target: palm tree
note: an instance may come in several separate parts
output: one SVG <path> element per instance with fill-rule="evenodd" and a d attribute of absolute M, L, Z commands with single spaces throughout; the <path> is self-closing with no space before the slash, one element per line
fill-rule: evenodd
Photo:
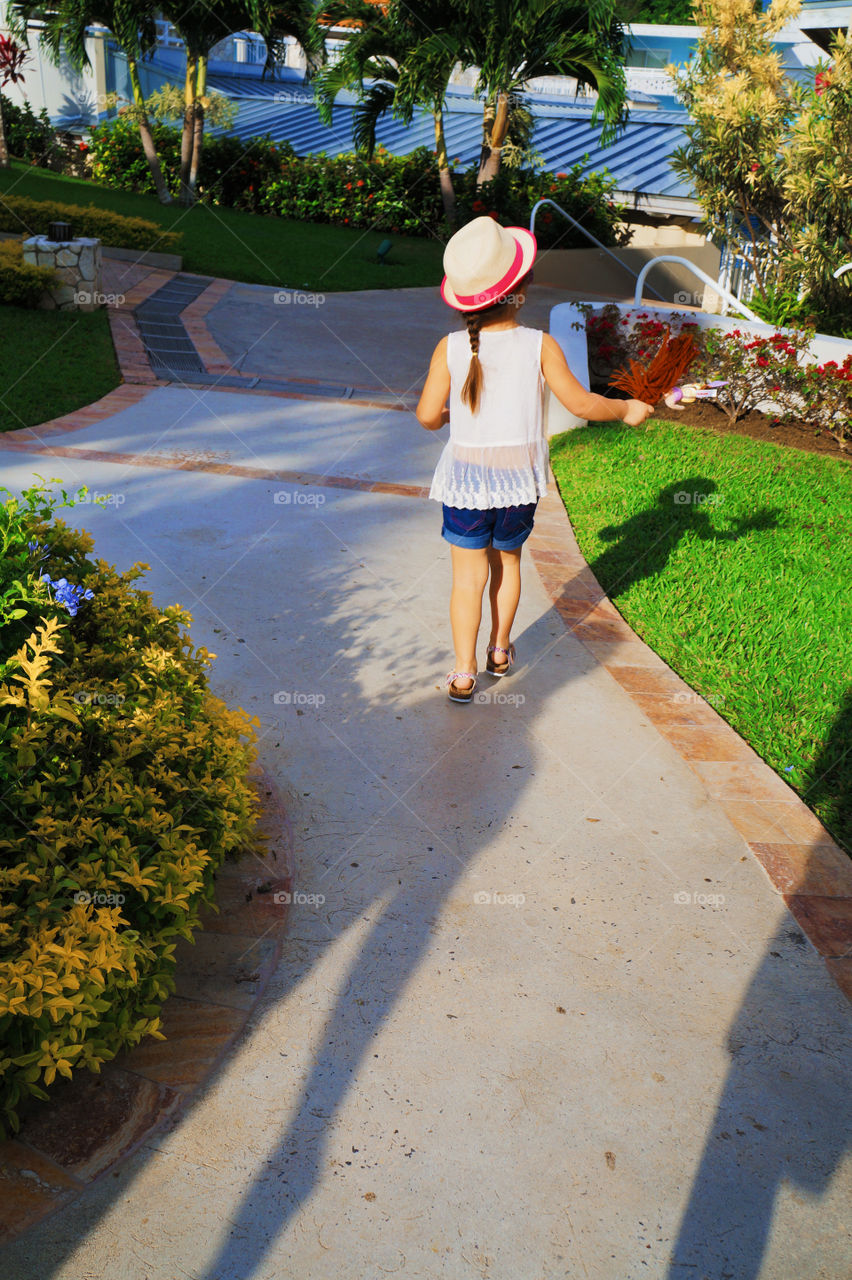
<path fill-rule="evenodd" d="M 147 0 L 59 0 L 58 8 L 48 9 L 38 0 L 13 0 L 8 9 L 9 26 L 27 42 L 27 22 L 38 18 L 45 23 L 38 39 L 56 65 L 66 54 L 73 67 L 79 71 L 90 64 L 86 43 L 87 28 L 98 23 L 109 30 L 125 54 L 133 96 L 133 115 L 137 122 L 144 153 L 161 203 L 170 204 L 172 199 L 165 182 L 157 153 L 141 87 L 138 66 L 139 60 L 153 52 L 156 46 L 155 10 Z"/>
<path fill-rule="evenodd" d="M 203 137 L 208 58 L 211 48 L 231 33 L 244 30 L 258 31 L 272 50 L 279 47 L 286 35 L 293 35 L 302 45 L 310 59 L 320 39 L 314 21 L 314 6 L 311 0 L 211 0 L 166 0 L 159 6 L 164 18 L 169 21 L 186 45 L 186 61 L 180 177 L 180 199 L 182 204 L 191 204 L 195 198 Z"/>
<path fill-rule="evenodd" d="M 455 200 L 444 132 L 443 109 L 448 81 L 456 60 L 452 47 L 436 47 L 429 61 L 417 63 L 416 75 L 411 70 L 417 48 L 436 30 L 450 25 L 455 7 L 451 0 L 424 0 L 415 10 L 400 0 L 391 0 L 383 7 L 362 0 L 333 0 L 323 8 L 318 24 L 324 28 L 346 23 L 354 26 L 339 60 L 323 68 L 316 80 L 317 103 L 321 118 L 330 125 L 336 93 L 345 88 L 355 88 L 360 98 L 355 112 L 353 132 L 356 146 L 371 157 L 375 149 L 377 120 L 388 110 L 408 125 L 417 107 L 426 106 L 433 114 L 436 155 L 445 214 L 451 226 L 455 220 Z"/>
<path fill-rule="evenodd" d="M 423 67 L 451 55 L 463 68 L 474 67 L 479 71 L 474 93 L 484 98 L 483 143 L 478 178 L 480 186 L 498 173 L 510 123 L 512 102 L 533 78 L 545 75 L 569 76 L 597 90 L 598 97 L 592 116 L 593 123 L 603 118 L 602 141 L 611 141 L 623 121 L 626 92 L 621 53 L 623 32 L 616 18 L 617 0 L 511 0 L 458 0 L 452 6 L 453 22 L 445 27 L 435 26 L 414 52 L 407 68 L 416 80 Z"/>

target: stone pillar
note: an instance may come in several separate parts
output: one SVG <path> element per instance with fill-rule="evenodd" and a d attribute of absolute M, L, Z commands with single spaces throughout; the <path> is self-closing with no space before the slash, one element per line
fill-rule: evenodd
<path fill-rule="evenodd" d="M 49 266 L 57 271 L 58 285 L 45 292 L 40 306 L 50 309 L 92 311 L 101 305 L 101 241 L 96 238 L 81 237 L 65 242 L 52 241 L 45 236 L 35 236 L 23 241 L 23 260 L 34 265 Z"/>

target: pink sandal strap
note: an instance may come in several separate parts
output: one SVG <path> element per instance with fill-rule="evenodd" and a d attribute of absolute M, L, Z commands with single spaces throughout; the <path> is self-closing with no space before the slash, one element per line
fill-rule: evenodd
<path fill-rule="evenodd" d="M 449 673 L 446 678 L 447 685 L 451 685 L 459 678 L 470 678 L 475 684 L 476 680 L 476 673 L 470 672 L 460 672 L 458 671 Z"/>

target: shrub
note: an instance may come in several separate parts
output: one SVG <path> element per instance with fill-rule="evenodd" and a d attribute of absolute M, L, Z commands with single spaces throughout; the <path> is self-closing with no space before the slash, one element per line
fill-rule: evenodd
<path fill-rule="evenodd" d="M 45 164 L 56 141 L 55 131 L 44 106 L 36 116 L 28 100 L 21 106 L 0 93 L 0 105 L 2 109 L 9 154 L 19 158 L 32 161 L 40 165 Z"/>
<path fill-rule="evenodd" d="M 4 503 L 0 525 L 5 550 L 0 618 L 0 779 L 4 795 L 4 826 L 0 840 L 0 1109 L 9 1128 L 17 1130 L 19 1108 L 29 1094 L 42 1099 L 56 1075 L 99 1066 L 148 1035 L 161 1037 L 159 1010 L 173 989 L 175 938 L 191 938 L 202 904 L 213 900 L 215 871 L 229 852 L 245 844 L 255 826 L 256 800 L 244 777 L 254 753 L 254 721 L 210 694 L 205 673 L 214 655 L 194 646 L 181 627 L 191 619 L 177 604 L 161 610 L 134 583 L 146 566 L 136 565 L 123 575 L 102 560 L 89 560 L 93 539 L 55 517 L 53 495 L 42 485 Z"/>
<path fill-rule="evenodd" d="M 435 153 L 424 146 L 405 156 L 395 156 L 378 146 L 371 161 L 359 154 L 298 156 L 289 142 L 276 143 L 267 135 L 246 140 L 226 134 L 205 138 L 199 170 L 198 195 L 203 202 L 250 212 L 420 236 L 447 234 Z M 566 173 L 552 174 L 505 167 L 487 187 L 476 188 L 476 168 L 453 174 L 460 223 L 490 211 L 504 223 L 527 226 L 532 207 L 543 194 L 554 199 L 606 245 L 618 243 L 623 237 L 618 225 L 622 210 L 613 202 L 614 180 L 606 174 L 583 175 L 580 163 Z M 154 189 L 136 126 L 127 114 L 92 129 L 90 147 L 91 175 L 97 182 L 150 194 Z M 151 125 L 168 189 L 177 194 L 181 136 L 179 128 L 163 123 Z M 536 235 L 541 246 L 586 247 L 589 241 L 547 206 L 536 223 Z"/>
<path fill-rule="evenodd" d="M 182 233 L 164 230 L 155 222 L 136 217 L 129 217 L 98 208 L 93 205 L 83 206 L 38 200 L 5 194 L 0 204 L 0 230 L 21 232 L 23 223 L 27 235 L 46 234 L 50 222 L 54 220 L 71 222 L 74 235 L 99 238 L 105 245 L 142 250 L 156 247 L 160 251 L 168 251 L 177 245 Z"/>
<path fill-rule="evenodd" d="M 56 272 L 50 267 L 34 265 L 23 261 L 23 247 L 20 241 L 0 241 L 0 303 L 32 308 L 37 307 L 45 290 L 57 282 Z"/>
<path fill-rule="evenodd" d="M 726 385 L 719 387 L 715 402 L 732 424 L 764 402 L 774 402 L 778 407 L 779 414 L 798 417 L 798 404 L 794 394 L 799 368 L 799 361 L 814 334 L 803 331 L 790 334 L 775 333 L 770 336 L 753 337 L 738 330 L 724 332 L 718 329 L 709 329 L 705 335 L 704 353 L 695 370 L 698 380 L 724 380 Z"/>
<path fill-rule="evenodd" d="M 552 173 L 526 168 L 500 170 L 494 180 L 477 189 L 475 168 L 454 176 L 460 222 L 485 214 L 495 215 L 502 224 L 527 226 L 533 206 L 542 198 L 552 199 L 588 231 L 607 246 L 625 243 L 629 234 L 619 226 L 624 210 L 614 202 L 615 179 L 605 171 L 583 174 L 583 165 L 578 162 L 567 172 Z M 544 206 L 537 215 L 535 235 L 540 248 L 589 248 L 589 240 L 550 206 Z"/>
<path fill-rule="evenodd" d="M 852 448 L 852 355 L 848 355 L 840 366 L 832 360 L 821 366 L 810 364 L 796 371 L 792 377 L 792 387 L 802 403 L 797 415 L 817 431 L 826 431 L 836 439 L 842 450 L 846 451 Z"/>

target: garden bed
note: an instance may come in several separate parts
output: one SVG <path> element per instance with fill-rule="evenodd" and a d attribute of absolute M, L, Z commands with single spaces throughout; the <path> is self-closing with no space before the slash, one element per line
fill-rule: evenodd
<path fill-rule="evenodd" d="M 852 460 L 852 452 L 843 450 L 837 440 L 826 432 L 815 431 L 810 425 L 797 421 L 784 422 L 754 409 L 733 425 L 720 410 L 707 401 L 697 401 L 681 410 L 670 410 L 662 401 L 656 408 L 656 417 L 676 424 L 713 431 L 720 434 L 741 436 L 815 453 Z M 605 386 L 592 387 L 602 394 L 614 394 Z"/>

